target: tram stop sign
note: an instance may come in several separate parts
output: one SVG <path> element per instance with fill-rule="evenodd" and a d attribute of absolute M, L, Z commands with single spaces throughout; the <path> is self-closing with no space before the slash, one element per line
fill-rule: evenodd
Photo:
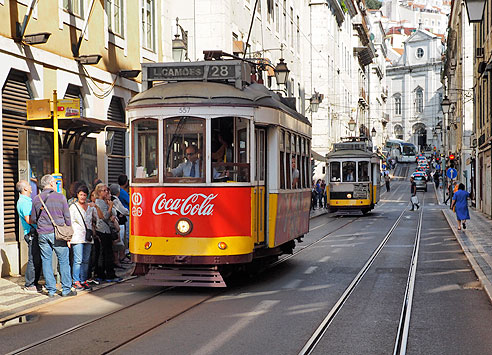
<path fill-rule="evenodd" d="M 452 168 L 448 168 L 446 172 L 446 176 L 450 179 L 456 179 L 458 174 L 456 169 Z"/>

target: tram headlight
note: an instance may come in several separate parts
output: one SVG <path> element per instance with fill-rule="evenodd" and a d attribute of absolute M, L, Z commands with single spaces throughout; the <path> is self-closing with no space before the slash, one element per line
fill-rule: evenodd
<path fill-rule="evenodd" d="M 151 248 L 152 244 L 153 243 L 149 241 L 145 243 L 144 248 L 147 250 Z"/>
<path fill-rule="evenodd" d="M 227 244 L 224 242 L 219 242 L 218 244 L 218 248 L 222 250 L 225 250 L 227 248 Z"/>
<path fill-rule="evenodd" d="M 177 234 L 183 235 L 183 236 L 187 235 L 192 232 L 193 226 L 191 220 L 190 220 L 187 218 L 182 218 L 178 220 L 175 227 Z"/>
<path fill-rule="evenodd" d="M 350 193 L 348 193 L 347 196 L 348 199 L 351 199 L 352 198 L 352 194 Z"/>

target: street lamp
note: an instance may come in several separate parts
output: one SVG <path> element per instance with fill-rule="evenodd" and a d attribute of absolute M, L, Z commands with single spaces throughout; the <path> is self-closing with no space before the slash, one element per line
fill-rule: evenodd
<path fill-rule="evenodd" d="M 441 108 L 442 106 L 443 113 L 448 114 L 449 114 L 452 103 L 451 102 L 447 96 L 445 96 L 441 103 Z"/>
<path fill-rule="evenodd" d="M 323 94 L 321 94 L 315 91 L 311 98 L 310 99 L 310 104 L 311 112 L 317 112 L 320 104 L 322 101 L 324 97 Z"/>
<path fill-rule="evenodd" d="M 352 132 L 355 131 L 356 126 L 356 122 L 352 119 L 354 118 L 351 118 L 348 123 L 349 130 Z"/>
<path fill-rule="evenodd" d="M 274 70 L 275 76 L 277 83 L 277 85 L 286 85 L 290 71 L 288 68 L 286 63 L 285 63 L 283 58 L 280 58 L 278 63 Z"/>
<path fill-rule="evenodd" d="M 176 37 L 172 41 L 172 50 L 173 60 L 176 62 L 181 62 L 187 59 L 188 41 L 188 36 L 187 31 L 185 31 L 179 23 L 179 18 L 176 18 L 177 33 L 174 36 Z"/>
<path fill-rule="evenodd" d="M 435 127 L 435 133 L 439 135 L 441 134 L 442 130 L 441 124 L 439 122 Z"/>
<path fill-rule="evenodd" d="M 377 132 L 374 127 L 373 127 L 371 131 L 371 136 L 374 137 L 376 136 Z"/>
<path fill-rule="evenodd" d="M 465 0 L 469 21 L 471 23 L 478 23 L 482 22 L 484 10 L 486 2 L 486 0 Z"/>

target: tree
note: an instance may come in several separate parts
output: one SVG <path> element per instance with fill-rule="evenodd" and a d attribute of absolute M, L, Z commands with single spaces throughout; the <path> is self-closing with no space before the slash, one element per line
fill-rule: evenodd
<path fill-rule="evenodd" d="M 377 9 L 381 8 L 382 4 L 379 0 L 367 0 L 366 3 L 366 7 L 369 9 Z"/>

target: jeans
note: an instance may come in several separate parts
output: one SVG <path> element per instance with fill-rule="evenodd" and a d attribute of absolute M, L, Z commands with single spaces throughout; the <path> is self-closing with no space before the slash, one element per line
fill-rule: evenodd
<path fill-rule="evenodd" d="M 88 243 L 79 243 L 77 244 L 72 244 L 73 255 L 72 274 L 73 282 L 83 282 L 87 281 L 88 277 L 89 266 L 89 262 L 91 254 L 92 244 Z"/>
<path fill-rule="evenodd" d="M 38 235 L 30 237 L 32 238 L 28 243 L 28 261 L 25 274 L 25 287 L 37 286 L 40 278 L 41 272 L 41 258 L 39 245 L 38 240 Z"/>
<path fill-rule="evenodd" d="M 52 259 L 53 251 L 56 253 L 59 264 L 62 288 L 62 294 L 64 295 L 70 293 L 72 284 L 71 280 L 69 258 L 69 249 L 66 242 L 55 240 L 54 232 L 49 234 L 40 234 L 38 238 L 41 255 L 43 273 L 46 283 L 46 288 L 49 294 L 52 295 L 56 293 L 56 281 L 53 273 L 52 264 Z"/>

